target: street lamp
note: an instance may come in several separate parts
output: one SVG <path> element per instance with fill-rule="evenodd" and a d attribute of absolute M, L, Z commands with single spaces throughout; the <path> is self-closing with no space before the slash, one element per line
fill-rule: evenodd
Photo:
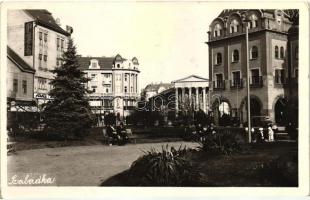
<path fill-rule="evenodd" d="M 246 61 L 247 77 L 246 76 L 247 84 L 247 112 L 248 130 L 248 138 L 250 144 L 251 142 L 251 123 L 250 106 L 250 77 L 249 60 L 249 39 L 248 26 L 248 22 L 250 22 L 251 21 L 245 18 L 247 17 L 244 17 L 243 22 L 245 23 L 246 33 Z"/>

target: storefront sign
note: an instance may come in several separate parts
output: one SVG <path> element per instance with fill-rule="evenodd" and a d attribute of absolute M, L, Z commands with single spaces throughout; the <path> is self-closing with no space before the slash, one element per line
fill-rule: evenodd
<path fill-rule="evenodd" d="M 32 52 L 33 50 L 33 22 L 26 22 L 25 25 L 25 29 L 24 46 L 24 55 L 26 56 L 30 56 L 34 53 Z"/>

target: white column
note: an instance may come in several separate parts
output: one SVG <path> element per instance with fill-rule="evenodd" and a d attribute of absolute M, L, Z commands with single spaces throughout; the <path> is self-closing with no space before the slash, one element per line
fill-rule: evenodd
<path fill-rule="evenodd" d="M 177 118 L 178 116 L 178 109 L 179 111 L 178 106 L 178 88 L 175 88 L 175 114 Z"/>
<path fill-rule="evenodd" d="M 192 88 L 191 87 L 187 88 L 189 89 L 189 100 L 190 108 L 192 105 L 192 101 L 191 96 Z"/>
<path fill-rule="evenodd" d="M 182 92 L 181 102 L 184 104 L 185 102 L 185 88 L 181 88 Z"/>
<path fill-rule="evenodd" d="M 202 96 L 203 100 L 203 110 L 206 114 L 206 89 L 204 86 L 202 90 L 203 90 L 203 98 Z"/>
<path fill-rule="evenodd" d="M 196 89 L 196 108 L 194 109 L 198 110 L 199 108 L 199 88 L 198 87 L 194 88 Z"/>

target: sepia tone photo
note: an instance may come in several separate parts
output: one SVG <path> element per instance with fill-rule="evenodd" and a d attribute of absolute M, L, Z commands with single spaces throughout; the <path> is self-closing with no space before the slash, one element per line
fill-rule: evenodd
<path fill-rule="evenodd" d="M 67 6 L 56 5 L 37 8 L 7 9 L 6 18 L 6 125 L 7 187 L 36 186 L 46 186 L 143 187 L 283 187 L 296 188 L 300 187 L 299 124 L 299 19 L 300 11 L 298 7 L 287 9 L 272 7 L 265 9 L 249 9 L 242 7 L 227 10 L 220 6 L 215 9 L 203 4 L 193 2 L 189 4 L 175 3 L 103 3 L 96 6 L 88 5 L 84 7 L 78 3 Z"/>

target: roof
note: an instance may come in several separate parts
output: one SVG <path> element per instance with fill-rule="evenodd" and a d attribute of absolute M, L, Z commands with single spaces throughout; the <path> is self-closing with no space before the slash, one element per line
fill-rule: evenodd
<path fill-rule="evenodd" d="M 14 51 L 8 46 L 7 47 L 7 56 L 10 60 L 16 64 L 19 69 L 24 72 L 35 73 L 35 69 L 34 69 L 28 64 Z"/>
<path fill-rule="evenodd" d="M 89 69 L 90 63 L 91 60 L 94 59 L 98 60 L 98 63 L 100 67 L 100 69 L 112 69 L 114 63 L 115 57 L 78 57 L 78 61 L 80 66 L 80 69 Z"/>
<path fill-rule="evenodd" d="M 219 15 L 218 17 L 220 18 L 224 18 L 227 17 L 233 13 L 238 13 L 240 14 L 249 10 L 250 9 L 224 9 Z M 251 10 L 256 10 L 261 12 L 266 13 L 274 14 L 275 10 L 276 9 L 253 9 Z"/>
<path fill-rule="evenodd" d="M 201 77 L 202 76 L 195 75 L 191 75 L 189 76 L 188 76 L 184 78 L 173 81 L 172 82 L 172 83 L 181 82 L 203 82 L 207 81 L 208 83 L 209 79 Z"/>
<path fill-rule="evenodd" d="M 27 10 L 23 10 L 27 13 L 32 17 L 34 18 L 34 19 L 37 23 L 38 24 L 47 28 L 49 28 L 57 32 L 67 36 L 71 36 L 69 35 L 71 34 L 61 28 L 57 23 L 50 12 L 44 9 L 25 9 Z"/>
<path fill-rule="evenodd" d="M 160 89 L 158 88 L 164 87 L 166 89 L 171 88 L 173 85 L 170 83 L 160 83 L 158 84 L 148 84 L 145 88 L 144 90 L 147 91 L 157 91 Z"/>

